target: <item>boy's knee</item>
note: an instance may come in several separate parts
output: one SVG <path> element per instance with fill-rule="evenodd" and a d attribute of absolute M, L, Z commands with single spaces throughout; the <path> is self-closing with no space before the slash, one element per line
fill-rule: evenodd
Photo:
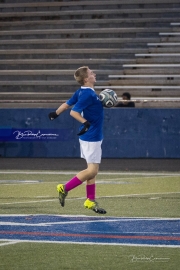
<path fill-rule="evenodd" d="M 88 169 L 88 173 L 89 177 L 87 178 L 92 179 L 95 177 L 96 177 L 96 176 L 98 173 L 98 167 L 96 166 L 92 166 L 88 167 L 87 171 Z"/>

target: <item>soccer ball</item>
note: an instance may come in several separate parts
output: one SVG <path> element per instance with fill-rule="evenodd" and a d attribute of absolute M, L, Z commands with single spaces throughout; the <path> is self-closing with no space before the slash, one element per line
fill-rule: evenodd
<path fill-rule="evenodd" d="M 102 103 L 103 107 L 105 107 L 110 108 L 115 106 L 118 102 L 118 98 L 116 93 L 114 93 L 116 92 L 110 89 L 106 89 L 102 91 L 101 91 L 99 95 L 99 98 Z"/>

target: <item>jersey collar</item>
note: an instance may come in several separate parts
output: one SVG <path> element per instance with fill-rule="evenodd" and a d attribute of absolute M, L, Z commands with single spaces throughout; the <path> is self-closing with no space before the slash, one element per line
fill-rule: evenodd
<path fill-rule="evenodd" d="M 81 86 L 81 89 L 93 89 L 91 90 L 95 91 L 93 88 L 89 87 Z"/>

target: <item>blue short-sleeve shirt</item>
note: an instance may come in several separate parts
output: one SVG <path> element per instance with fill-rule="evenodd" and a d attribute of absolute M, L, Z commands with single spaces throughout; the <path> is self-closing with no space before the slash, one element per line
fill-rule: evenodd
<path fill-rule="evenodd" d="M 69 106 L 73 106 L 72 110 L 82 114 L 85 119 L 90 122 L 91 125 L 88 131 L 79 137 L 81 140 L 93 142 L 97 141 L 101 141 L 103 138 L 103 116 L 104 118 L 103 111 L 103 107 L 101 101 L 100 101 L 98 96 L 94 90 L 94 89 L 87 87 L 81 87 L 81 88 L 77 90 L 71 98 L 66 102 Z M 80 125 L 80 130 L 82 129 L 83 125 Z"/>

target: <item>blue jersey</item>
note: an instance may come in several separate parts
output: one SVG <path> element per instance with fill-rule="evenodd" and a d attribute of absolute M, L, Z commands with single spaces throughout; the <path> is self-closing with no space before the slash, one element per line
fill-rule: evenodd
<path fill-rule="evenodd" d="M 72 110 L 77 112 L 83 115 L 83 116 L 91 125 L 88 131 L 79 137 L 82 140 L 92 142 L 101 141 L 103 138 L 103 107 L 101 101 L 100 101 L 98 96 L 94 90 L 94 89 L 87 87 L 81 87 L 81 88 L 77 90 L 71 98 L 66 102 L 69 106 L 73 106 Z M 83 125 L 80 125 L 80 131 L 83 127 Z"/>

